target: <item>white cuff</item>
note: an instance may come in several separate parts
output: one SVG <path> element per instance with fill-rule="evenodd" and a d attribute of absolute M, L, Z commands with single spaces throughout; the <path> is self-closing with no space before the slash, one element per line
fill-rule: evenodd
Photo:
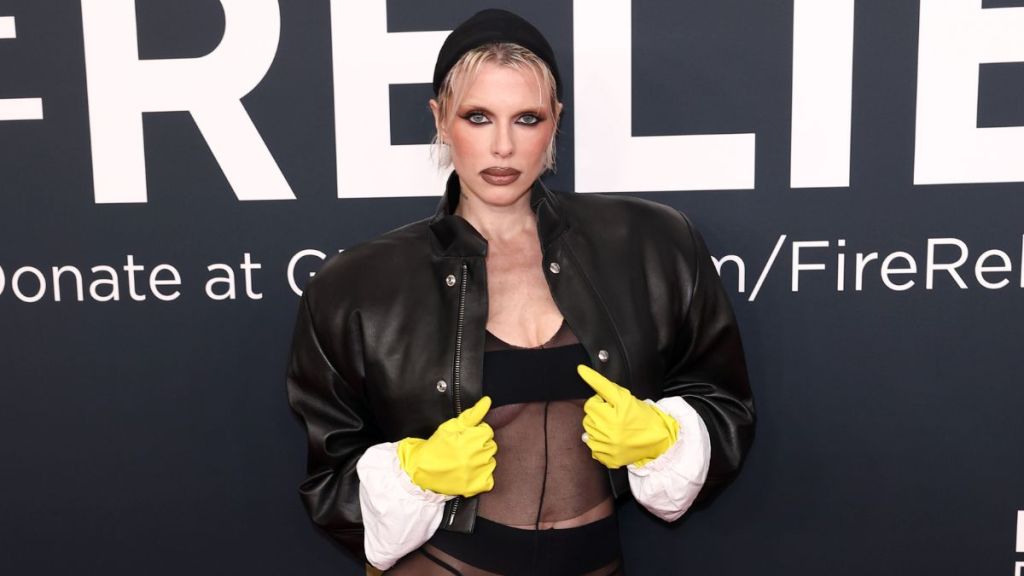
<path fill-rule="evenodd" d="M 682 516 L 690 506 L 703 486 L 709 469 L 711 449 L 709 432 L 700 415 L 681 397 L 672 396 L 661 399 L 656 403 L 648 399 L 644 401 L 656 406 L 674 418 L 680 424 L 676 442 L 665 452 L 642 467 L 631 464 L 627 466 L 629 483 L 634 498 L 649 511 L 663 520 L 671 522 Z"/>
<path fill-rule="evenodd" d="M 421 488 L 412 482 L 400 466 L 397 451 L 397 443 L 381 443 L 368 448 L 356 465 L 359 479 L 359 498 L 364 528 L 364 550 L 369 563 L 380 570 L 386 570 L 395 564 L 399 559 L 417 548 L 429 539 L 439 527 L 443 515 L 444 503 L 452 497 Z"/>

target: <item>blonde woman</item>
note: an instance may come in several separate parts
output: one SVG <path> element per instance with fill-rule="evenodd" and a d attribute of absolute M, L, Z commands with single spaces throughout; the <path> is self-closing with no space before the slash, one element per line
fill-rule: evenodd
<path fill-rule="evenodd" d="M 386 574 L 623 574 L 615 499 L 628 494 L 661 520 L 673 521 L 736 475 L 752 439 L 754 415 L 741 342 L 732 311 L 702 239 L 683 214 L 666 206 L 632 197 L 551 192 L 539 177 L 554 166 L 554 140 L 562 110 L 562 83 L 551 46 L 535 27 L 511 12 L 485 9 L 453 30 L 438 55 L 432 100 L 440 162 L 454 167 L 435 215 L 349 249 L 325 263 L 301 299 L 288 376 L 289 401 L 309 430 L 309 475 L 299 490 L 314 522 Z"/>

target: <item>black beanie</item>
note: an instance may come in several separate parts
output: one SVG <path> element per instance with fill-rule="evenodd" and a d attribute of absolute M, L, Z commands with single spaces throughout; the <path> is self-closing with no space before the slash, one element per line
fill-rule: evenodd
<path fill-rule="evenodd" d="M 476 13 L 453 30 L 446 39 L 438 55 L 433 78 L 434 94 L 438 95 L 442 83 L 449 71 L 465 53 L 481 45 L 497 42 L 505 42 L 517 44 L 531 51 L 548 65 L 555 80 L 557 97 L 562 100 L 562 88 L 554 53 L 550 45 L 538 29 L 521 17 L 511 12 L 500 9 L 487 9 Z"/>

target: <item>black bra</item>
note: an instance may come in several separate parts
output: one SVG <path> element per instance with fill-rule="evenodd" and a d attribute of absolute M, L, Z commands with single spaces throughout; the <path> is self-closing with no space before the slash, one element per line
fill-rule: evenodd
<path fill-rule="evenodd" d="M 483 372 L 483 393 L 491 397 L 493 407 L 510 404 L 561 400 L 586 399 L 595 393 L 579 376 L 576 368 L 578 364 L 589 365 L 590 361 L 587 353 L 564 321 L 553 337 L 543 344 L 534 348 L 518 347 L 501 340 L 488 331 L 486 337 Z"/>

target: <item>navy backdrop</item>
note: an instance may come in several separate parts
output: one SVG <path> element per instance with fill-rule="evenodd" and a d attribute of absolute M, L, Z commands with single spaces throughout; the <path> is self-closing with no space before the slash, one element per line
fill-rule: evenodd
<path fill-rule="evenodd" d="M 753 185 L 732 189 L 617 190 L 669 204 L 691 215 L 718 259 L 742 329 L 759 416 L 756 442 L 741 477 L 709 508 L 691 512 L 675 525 L 664 525 L 628 502 L 620 506 L 628 569 L 636 574 L 1020 574 L 1024 555 L 1024 388 L 1021 384 L 1024 178 L 1012 164 L 1004 176 L 916 180 L 921 12 L 954 4 L 1003 19 L 1013 45 L 1024 52 L 1023 1 L 863 0 L 831 3 L 852 12 L 852 60 L 834 64 L 850 68 L 848 184 L 793 186 L 794 19 L 802 0 L 629 1 L 632 71 L 619 81 L 631 83 L 632 137 L 754 133 Z M 340 189 L 336 141 L 361 110 L 337 107 L 335 95 L 365 89 L 360 77 L 337 77 L 332 59 L 332 19 L 359 17 L 349 2 L 279 0 L 280 33 L 272 65 L 241 101 L 295 199 L 242 199 L 188 110 L 142 112 L 146 193 L 133 201 L 98 201 L 88 86 L 83 11 L 101 1 L 2 0 L 0 12 L 0 106 L 0 571 L 6 574 L 214 574 L 358 574 L 362 569 L 310 523 L 296 493 L 305 468 L 305 431 L 286 406 L 284 370 L 299 288 L 320 263 L 317 255 L 295 258 L 303 249 L 331 253 L 433 212 L 440 188 L 374 193 Z M 577 190 L 574 54 L 574 1 L 493 2 L 392 0 L 386 2 L 386 32 L 444 31 L 485 5 L 512 8 L 537 23 L 554 44 L 566 86 L 558 172 L 545 178 L 554 189 Z M 231 4 L 244 21 L 245 2 L 209 0 L 135 0 L 139 59 L 195 59 L 218 48 Z M 978 61 L 976 126 L 1009 131 L 1001 150 L 1024 164 L 1024 63 Z M 395 147 L 427 143 L 432 125 L 427 107 L 429 69 L 420 83 L 394 83 L 388 88 L 390 117 L 377 121 Z M 79 299 L 73 271 L 53 283 L 53 267 L 75 267 L 85 287 Z M 383 160 L 361 171 L 396 171 Z M 371 47 L 353 58 L 385 58 Z"/>

